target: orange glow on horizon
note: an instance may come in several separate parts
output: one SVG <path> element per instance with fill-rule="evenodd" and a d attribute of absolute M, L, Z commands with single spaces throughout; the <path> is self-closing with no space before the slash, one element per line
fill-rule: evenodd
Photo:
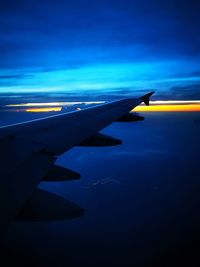
<path fill-rule="evenodd" d="M 150 101 L 150 106 L 146 106 L 142 104 L 138 106 L 131 111 L 136 112 L 200 112 L 200 100 L 157 100 L 153 101 Z M 95 102 L 60 102 L 38 103 L 34 103 L 14 104 L 4 106 L 7 108 L 12 108 L 7 110 L 7 111 L 20 112 L 54 112 L 59 112 L 63 109 L 61 108 L 66 106 L 68 109 L 68 106 L 73 107 L 74 105 L 74 111 L 77 110 L 76 105 L 79 104 L 85 104 L 85 108 L 89 104 L 102 104 L 105 102 L 103 101 L 97 101 Z M 19 109 L 11 109 L 15 107 Z M 68 111 L 67 108 L 66 111 Z"/>
<path fill-rule="evenodd" d="M 200 112 L 200 104 L 182 104 L 176 105 L 178 104 L 173 104 L 171 105 L 157 105 L 143 106 L 145 105 L 138 106 L 131 111 L 138 112 Z M 60 112 L 62 108 L 63 107 L 45 107 L 43 108 L 31 108 L 24 110 L 27 112 Z"/>
<path fill-rule="evenodd" d="M 51 111 L 57 112 L 61 111 L 62 107 L 51 107 L 49 108 L 31 108 L 24 110 L 27 112 L 53 112 Z"/>
<path fill-rule="evenodd" d="M 158 105 L 144 106 L 142 105 L 135 108 L 131 111 L 142 112 L 200 112 L 200 104 L 178 104 L 180 105 L 175 104 L 173 105 Z"/>

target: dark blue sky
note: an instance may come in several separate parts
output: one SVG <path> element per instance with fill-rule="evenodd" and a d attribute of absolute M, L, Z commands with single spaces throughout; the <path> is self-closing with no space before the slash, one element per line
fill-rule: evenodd
<path fill-rule="evenodd" d="M 135 91 L 146 89 L 157 89 L 159 97 L 174 98 L 178 97 L 183 99 L 194 98 L 200 98 L 200 31 L 199 27 L 200 21 L 199 13 L 200 5 L 199 1 L 172 1 L 150 0 L 146 1 L 110 0 L 98 0 L 94 1 L 82 0 L 68 1 L 60 0 L 56 1 L 36 0 L 22 1 L 0 0 L 0 87 L 1 93 L 42 92 L 58 92 L 83 93 L 88 91 L 99 95 L 118 92 L 131 94 Z"/>

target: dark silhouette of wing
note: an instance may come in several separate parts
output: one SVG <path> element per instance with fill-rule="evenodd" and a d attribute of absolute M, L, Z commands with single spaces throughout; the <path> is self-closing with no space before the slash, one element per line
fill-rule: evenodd
<path fill-rule="evenodd" d="M 33 207 L 33 200 L 36 199 L 33 195 L 40 181 L 45 180 L 65 180 L 78 179 L 80 175 L 72 171 L 54 165 L 57 156 L 78 145 L 84 146 L 92 146 L 117 145 L 122 142 L 112 137 L 108 137 L 98 132 L 113 122 L 118 121 L 135 121 L 140 120 L 133 115 L 131 119 L 131 110 L 143 102 L 147 105 L 149 104 L 149 99 L 153 92 L 152 92 L 141 97 L 125 99 L 104 104 L 78 111 L 71 112 L 36 120 L 0 128 L 0 148 L 1 152 L 0 161 L 0 226 L 0 230 L 5 228 L 18 215 L 22 208 L 26 206 L 26 212 L 22 215 L 27 214 L 27 207 L 26 202 L 31 198 L 31 203 L 30 207 Z M 41 197 L 42 193 L 40 191 L 40 203 L 46 197 Z M 34 213 L 36 214 L 35 209 L 34 205 Z"/>

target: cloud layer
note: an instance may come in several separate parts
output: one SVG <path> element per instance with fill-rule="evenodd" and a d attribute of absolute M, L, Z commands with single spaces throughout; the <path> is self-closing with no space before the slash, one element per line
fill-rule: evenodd
<path fill-rule="evenodd" d="M 36 0 L 25 1 L 3 0 L 0 4 L 0 59 L 0 88 L 1 92 L 51 91 L 55 92 L 69 90 L 73 92 L 77 91 L 97 89 L 110 92 L 121 88 L 125 93 L 130 89 L 160 88 L 161 92 L 175 86 L 188 86 L 192 84 L 199 84 L 200 56 L 200 31 L 198 26 L 200 21 L 198 12 L 200 5 L 197 1 L 147 1 L 109 0 L 85 1 L 77 0 L 72 2 L 61 0 L 56 1 Z"/>

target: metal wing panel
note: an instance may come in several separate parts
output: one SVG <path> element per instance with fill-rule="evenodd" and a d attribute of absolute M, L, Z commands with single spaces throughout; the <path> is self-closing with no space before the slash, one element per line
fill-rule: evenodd
<path fill-rule="evenodd" d="M 114 121 L 115 121 L 121 116 L 127 113 L 131 109 L 126 106 L 112 106 L 106 105 L 102 107 L 86 110 L 82 112 L 81 111 L 71 114 L 66 114 L 66 117 L 63 117 L 62 123 L 58 126 L 48 131 L 41 131 L 34 135 L 34 140 L 41 143 L 46 147 L 46 151 L 53 154 L 59 155 L 63 153 L 73 147 L 80 144 L 84 140 L 89 137 L 95 134 L 107 126 Z"/>
<path fill-rule="evenodd" d="M 27 123 L 12 126 L 5 128 L 0 129 L 0 136 L 13 135 L 27 138 L 32 141 L 36 143 L 42 144 L 47 152 L 55 155 L 59 155 L 63 153 L 73 147 L 80 144 L 80 142 L 93 135 L 113 122 L 130 111 L 134 106 L 136 106 L 142 102 L 141 99 L 126 99 L 122 100 L 79 111 L 58 115 L 43 119 L 37 120 Z"/>
<path fill-rule="evenodd" d="M 5 137 L 0 139 L 0 152 L 1 150 L 0 157 L 0 172 L 1 176 L 9 174 L 9 173 L 14 171 L 17 167 L 19 165 L 26 159 L 32 155 L 32 154 L 41 150 L 45 147 L 41 144 L 31 141 L 27 138 L 23 138 L 11 136 L 7 136 Z"/>
<path fill-rule="evenodd" d="M 34 152 L 32 151 L 31 155 L 25 158 L 19 162 L 16 167 L 10 168 L 8 162 L 6 166 L 3 166 L 1 162 L 0 167 L 0 208 L 1 212 L 0 227 L 0 233 L 4 232 L 5 229 L 10 222 L 14 219 L 16 215 L 23 206 L 32 193 L 36 188 L 40 181 L 41 181 L 55 161 L 55 159 L 53 156 L 40 152 Z"/>

